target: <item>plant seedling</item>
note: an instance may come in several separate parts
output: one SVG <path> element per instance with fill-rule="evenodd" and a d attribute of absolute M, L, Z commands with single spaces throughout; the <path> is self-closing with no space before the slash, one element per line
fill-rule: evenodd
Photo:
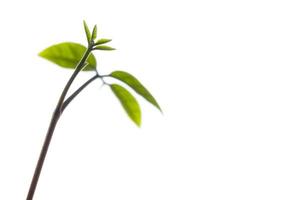
<path fill-rule="evenodd" d="M 150 103 L 161 111 L 161 108 L 155 99 L 147 89 L 142 85 L 140 81 L 128 72 L 120 71 L 115 71 L 106 75 L 100 75 L 97 69 L 95 56 L 92 52 L 99 50 L 110 51 L 115 49 L 104 44 L 111 42 L 111 39 L 97 39 L 97 26 L 94 26 L 91 33 L 90 31 L 85 21 L 83 23 L 87 41 L 87 47 L 77 43 L 69 42 L 65 42 L 53 45 L 40 52 L 38 55 L 62 67 L 72 69 L 74 70 L 71 76 L 67 82 L 63 90 L 53 113 L 51 120 L 35 170 L 26 200 L 32 200 L 46 155 L 57 123 L 66 108 L 78 94 L 92 82 L 100 78 L 104 84 L 110 87 L 115 96 L 116 96 L 129 117 L 137 126 L 141 126 L 141 110 L 139 104 L 134 96 L 124 87 L 118 84 L 109 84 L 103 79 L 106 77 L 110 77 L 127 85 L 134 91 L 146 99 Z M 94 73 L 94 75 L 71 94 L 67 97 L 68 91 L 76 77 L 81 71 L 85 71 Z"/>

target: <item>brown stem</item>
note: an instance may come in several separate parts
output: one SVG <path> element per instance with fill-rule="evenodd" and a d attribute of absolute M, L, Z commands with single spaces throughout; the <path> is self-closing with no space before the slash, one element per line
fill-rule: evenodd
<path fill-rule="evenodd" d="M 66 99 L 62 105 L 61 110 L 62 113 L 65 109 L 78 94 L 93 81 L 99 77 L 99 75 L 95 75 L 95 76 L 91 78 L 82 85 L 71 95 Z"/>
<path fill-rule="evenodd" d="M 48 130 L 46 135 L 42 149 L 36 166 L 32 180 L 26 200 L 32 200 L 38 181 L 41 171 L 43 165 L 48 149 L 51 139 L 57 123 L 60 117 L 60 110 L 58 109 L 56 109 L 53 114 Z"/>
<path fill-rule="evenodd" d="M 32 200 L 34 195 L 34 194 L 38 181 L 47 152 L 57 123 L 62 113 L 62 106 L 67 93 L 72 83 L 80 71 L 81 71 L 85 64 L 85 62 L 89 55 L 92 47 L 89 47 L 84 54 L 82 58 L 78 64 L 74 72 L 68 81 L 64 89 L 63 90 L 56 107 L 53 114 L 47 133 L 45 139 L 36 167 L 34 173 L 30 186 L 26 200 Z"/>

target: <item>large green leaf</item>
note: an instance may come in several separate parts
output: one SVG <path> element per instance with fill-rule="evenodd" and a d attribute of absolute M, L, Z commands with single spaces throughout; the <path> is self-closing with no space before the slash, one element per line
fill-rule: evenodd
<path fill-rule="evenodd" d="M 38 54 L 42 57 L 62 67 L 67 68 L 74 69 L 77 65 L 80 60 L 87 49 L 86 47 L 80 44 L 71 42 L 65 42 L 57 44 L 56 44 L 47 48 Z M 96 60 L 93 54 L 91 52 L 86 62 L 88 63 L 86 67 L 82 70 L 87 71 L 95 70 L 96 68 Z"/>
<path fill-rule="evenodd" d="M 141 84 L 139 80 L 132 75 L 126 72 L 122 71 L 115 71 L 111 73 L 110 76 L 119 80 L 125 83 L 129 86 L 134 90 L 148 101 L 155 106 L 161 111 L 161 109 L 159 105 L 155 99 L 147 89 Z"/>
<path fill-rule="evenodd" d="M 117 84 L 111 84 L 110 86 L 113 92 L 119 100 L 121 104 L 127 113 L 130 118 L 135 122 L 137 126 L 140 126 L 141 122 L 141 111 L 138 103 L 134 96 L 131 93 L 121 86 Z"/>

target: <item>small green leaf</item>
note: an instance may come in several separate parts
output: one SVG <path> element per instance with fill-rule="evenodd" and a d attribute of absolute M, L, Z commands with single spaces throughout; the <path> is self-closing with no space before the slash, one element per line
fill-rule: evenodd
<path fill-rule="evenodd" d="M 134 96 L 131 93 L 121 86 L 117 84 L 111 84 L 110 86 L 113 92 L 119 100 L 121 104 L 129 116 L 137 126 L 140 126 L 141 124 L 141 111 L 138 103 Z"/>
<path fill-rule="evenodd" d="M 75 69 L 75 68 L 80 60 L 87 49 L 86 47 L 80 44 L 71 42 L 65 42 L 57 44 L 56 44 L 47 48 L 38 54 L 40 56 L 58 65 L 65 68 Z M 96 69 L 96 60 L 93 54 L 91 53 L 88 58 L 86 62 L 87 62 L 87 66 L 82 70 L 84 71 L 92 71 Z"/>
<path fill-rule="evenodd" d="M 99 45 L 107 43 L 113 40 L 109 39 L 105 39 L 103 38 L 98 40 L 97 41 L 95 44 L 95 45 Z"/>
<path fill-rule="evenodd" d="M 95 25 L 92 32 L 91 39 L 91 40 L 95 40 L 97 36 L 97 25 Z"/>
<path fill-rule="evenodd" d="M 116 49 L 108 46 L 100 45 L 101 46 L 97 46 L 93 49 L 96 50 L 114 50 Z"/>
<path fill-rule="evenodd" d="M 125 83 L 132 88 L 136 92 L 142 96 L 149 102 L 155 106 L 161 111 L 161 109 L 159 105 L 155 99 L 147 89 L 142 85 L 138 79 L 137 79 L 132 75 L 126 72 L 122 71 L 115 71 L 111 73 L 110 76 L 119 80 Z"/>
<path fill-rule="evenodd" d="M 88 43 L 90 43 L 91 39 L 91 37 L 89 29 L 85 21 L 83 21 L 85 31 Z"/>

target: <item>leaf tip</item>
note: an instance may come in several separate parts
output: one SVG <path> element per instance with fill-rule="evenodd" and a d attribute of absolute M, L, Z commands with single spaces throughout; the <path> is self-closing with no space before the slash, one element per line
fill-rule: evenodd
<path fill-rule="evenodd" d="M 85 29 L 89 27 L 88 26 L 85 20 L 83 20 L 83 25 Z"/>
<path fill-rule="evenodd" d="M 141 128 L 141 119 L 139 119 L 135 121 L 134 122 L 138 128 Z"/>
<path fill-rule="evenodd" d="M 43 50 L 41 51 L 37 54 L 39 57 L 45 58 L 45 50 Z"/>
<path fill-rule="evenodd" d="M 42 57 L 42 52 L 39 52 L 37 55 L 37 56 Z"/>
<path fill-rule="evenodd" d="M 163 116 L 164 114 L 164 112 L 163 111 L 159 106 L 158 109 Z"/>
<path fill-rule="evenodd" d="M 163 111 L 157 102 L 156 101 L 155 107 L 159 110 L 162 115 L 164 114 Z"/>

